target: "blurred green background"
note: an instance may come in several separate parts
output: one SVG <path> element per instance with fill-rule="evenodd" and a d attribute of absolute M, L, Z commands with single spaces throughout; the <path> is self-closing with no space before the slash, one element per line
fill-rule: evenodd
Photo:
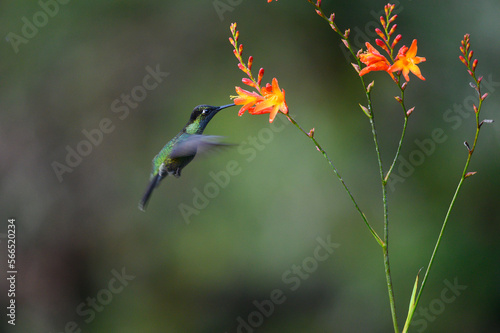
<path fill-rule="evenodd" d="M 290 112 L 305 129 L 315 128 L 316 136 L 342 174 L 375 229 L 382 235 L 382 211 L 376 159 L 369 124 L 357 103 L 366 103 L 357 77 L 337 36 L 306 1 L 163 1 L 122 1 L 48 2 L 4 1 L 0 4 L 0 27 L 5 40 L 0 46 L 0 195 L 2 218 L 2 254 L 6 251 L 7 218 L 17 218 L 17 326 L 8 325 L 2 311 L 1 332 L 392 332 L 392 328 L 381 252 L 327 164 L 311 143 L 280 115 L 272 128 L 267 117 L 237 116 L 237 108 L 221 111 L 204 133 L 224 136 L 241 147 L 194 160 L 177 180 L 169 176 L 155 193 L 145 214 L 136 208 L 148 181 L 151 159 L 184 125 L 197 104 L 226 105 L 242 77 L 228 41 L 230 22 L 237 22 L 245 58 L 254 55 L 254 70 L 265 67 L 264 83 L 276 76 L 286 92 Z M 411 117 L 402 158 L 421 157 L 410 170 L 399 163 L 395 172 L 403 178 L 389 194 L 391 226 L 391 263 L 399 320 L 403 325 L 416 272 L 427 263 L 467 155 L 462 141 L 473 141 L 474 123 L 470 108 L 463 114 L 453 111 L 474 97 L 465 68 L 458 59 L 460 40 L 470 32 L 480 74 L 485 76 L 484 92 L 490 92 L 481 116 L 498 120 L 483 128 L 471 168 L 479 173 L 464 183 L 412 328 L 412 332 L 491 332 L 500 329 L 499 249 L 500 139 L 499 105 L 500 4 L 497 0 L 457 1 L 400 1 L 397 24 L 405 45 L 418 38 L 418 55 L 428 58 L 420 67 L 426 82 L 412 76 L 407 91 L 408 106 L 417 106 Z M 389 76 L 383 73 L 370 73 L 366 79 L 376 81 L 373 96 L 383 159 L 387 168 L 395 152 L 403 120 Z M 323 1 L 326 13 L 335 12 L 340 27 L 350 27 L 353 41 L 359 47 L 372 38 L 384 1 Z M 154 90 L 141 89 L 149 69 L 164 72 Z M 113 105 L 123 107 L 122 96 L 133 93 L 141 100 L 119 113 Z M 80 148 L 87 155 L 67 166 L 68 150 Z M 108 131 L 89 146 L 85 133 L 96 133 L 101 125 Z M 6 278 L 1 279 L 1 308 L 8 306 Z M 434 144 L 428 143 L 434 130 L 442 129 L 446 139 Z M 237 165 L 237 174 L 226 179 L 222 175 L 230 165 Z M 58 177 L 53 166 L 56 161 L 69 168 Z M 188 206 L 197 211 L 186 218 L 179 208 Z M 2 275 L 6 273 L 6 255 L 2 255 Z M 196 197 L 197 191 L 210 195 L 204 200 Z M 215 185 L 213 174 L 219 175 L 220 186 Z M 335 246 L 320 247 L 329 241 Z"/>

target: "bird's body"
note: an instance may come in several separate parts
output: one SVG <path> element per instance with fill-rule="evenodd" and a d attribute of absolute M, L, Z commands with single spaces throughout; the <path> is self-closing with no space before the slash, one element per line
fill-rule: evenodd
<path fill-rule="evenodd" d="M 139 204 L 139 209 L 144 211 L 148 201 L 153 191 L 159 184 L 162 179 L 171 174 L 176 177 L 180 177 L 182 169 L 194 159 L 196 153 L 209 147 L 224 145 L 217 141 L 218 137 L 201 135 L 209 122 L 217 112 L 223 109 L 235 105 L 230 103 L 229 105 L 219 106 L 199 105 L 194 109 L 188 122 L 182 130 L 163 147 L 153 160 L 152 171 L 150 177 L 150 182 L 142 199 Z"/>

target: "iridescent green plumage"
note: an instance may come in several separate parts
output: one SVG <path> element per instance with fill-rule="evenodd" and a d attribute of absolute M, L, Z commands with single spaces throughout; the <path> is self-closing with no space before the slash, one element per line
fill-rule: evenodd
<path fill-rule="evenodd" d="M 233 104 L 218 106 L 200 105 L 195 108 L 192 113 L 190 119 L 183 129 L 163 147 L 153 160 L 152 171 L 150 177 L 150 182 L 142 199 L 139 204 L 139 209 L 144 211 L 147 203 L 154 189 L 159 185 L 160 181 L 169 174 L 173 174 L 176 177 L 180 177 L 182 169 L 193 160 L 197 152 L 212 146 L 225 145 L 217 142 L 218 137 L 214 136 L 206 136 L 202 134 L 209 122 L 217 112 L 223 109 L 235 105 Z"/>

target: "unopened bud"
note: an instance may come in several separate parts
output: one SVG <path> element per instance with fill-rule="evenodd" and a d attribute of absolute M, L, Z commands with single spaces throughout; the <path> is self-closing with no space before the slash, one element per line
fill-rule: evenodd
<path fill-rule="evenodd" d="M 476 174 L 478 172 L 474 171 L 472 172 L 468 172 L 464 175 L 464 179 L 465 179 Z"/>
<path fill-rule="evenodd" d="M 406 116 L 409 117 L 413 111 L 414 111 L 415 107 L 410 108 L 406 113 Z"/>
<path fill-rule="evenodd" d="M 374 81 L 373 81 L 369 83 L 366 89 L 367 93 L 370 93 L 374 85 Z"/>
<path fill-rule="evenodd" d="M 479 111 L 476 105 L 474 104 L 473 103 L 473 108 L 475 113 L 477 114 Z"/>
<path fill-rule="evenodd" d="M 395 38 L 392 43 L 391 48 L 394 49 L 395 45 L 402 39 L 402 35 L 400 34 L 398 34 Z"/>
<path fill-rule="evenodd" d="M 388 34 L 390 36 L 394 33 L 397 27 L 397 24 L 394 24 Z"/>
<path fill-rule="evenodd" d="M 381 24 L 384 29 L 386 28 L 386 23 L 384 17 L 380 16 L 380 20 Z"/>
<path fill-rule="evenodd" d="M 255 86 L 254 82 L 251 79 L 247 78 L 242 78 L 242 82 L 247 85 L 253 87 Z"/>
<path fill-rule="evenodd" d="M 264 73 L 264 68 L 261 68 L 259 71 L 258 75 L 258 79 L 257 82 L 259 86 L 260 86 Z"/>
<path fill-rule="evenodd" d="M 472 71 L 475 71 L 476 68 L 478 63 L 478 59 L 475 59 L 473 62 L 472 67 Z"/>

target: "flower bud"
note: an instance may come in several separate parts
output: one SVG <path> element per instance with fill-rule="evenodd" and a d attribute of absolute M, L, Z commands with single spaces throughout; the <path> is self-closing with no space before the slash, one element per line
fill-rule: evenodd
<path fill-rule="evenodd" d="M 264 68 L 262 68 L 259 70 L 257 84 L 260 86 L 264 73 Z"/>
<path fill-rule="evenodd" d="M 402 35 L 400 34 L 398 34 L 395 38 L 392 43 L 391 48 L 394 49 L 395 45 L 402 39 Z"/>
<path fill-rule="evenodd" d="M 394 24 L 388 34 L 390 36 L 394 33 L 397 27 L 397 24 Z"/>
<path fill-rule="evenodd" d="M 475 71 L 475 67 L 476 68 L 478 63 L 478 59 L 475 59 L 473 62 L 472 67 L 472 71 Z M 471 52 L 472 54 L 472 51 Z"/>
<path fill-rule="evenodd" d="M 370 93 L 374 85 L 374 81 L 373 81 L 369 83 L 366 89 L 367 93 Z"/>
<path fill-rule="evenodd" d="M 380 15 L 380 20 L 381 24 L 384 29 L 386 28 L 386 24 L 385 19 L 381 16 Z M 378 29 L 377 27 L 376 31 Z"/>
<path fill-rule="evenodd" d="M 464 175 L 464 179 L 474 175 L 478 172 L 475 171 L 473 172 L 468 172 Z"/>
<path fill-rule="evenodd" d="M 406 114 L 408 118 L 414 110 L 415 108 L 415 107 L 410 108 L 409 110 L 407 110 Z"/>

